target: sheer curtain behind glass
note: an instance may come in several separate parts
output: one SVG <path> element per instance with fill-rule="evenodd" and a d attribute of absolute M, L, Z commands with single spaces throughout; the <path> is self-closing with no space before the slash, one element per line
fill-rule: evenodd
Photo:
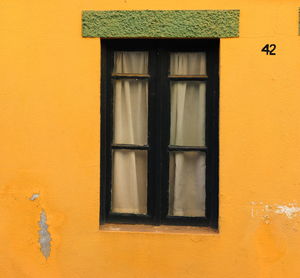
<path fill-rule="evenodd" d="M 148 113 L 148 81 L 139 79 L 129 79 L 125 77 L 114 81 L 114 102 L 113 143 L 119 145 L 123 144 L 132 145 L 147 145 Z M 147 214 L 147 151 L 143 150 L 131 150 L 119 149 L 113 151 L 112 184 L 112 212 L 124 213 Z M 145 74 L 148 70 L 148 52 L 115 52 L 114 59 L 114 73 L 125 74 Z"/>
<path fill-rule="evenodd" d="M 144 74 L 148 73 L 148 54 L 147 52 L 139 51 L 117 51 L 115 52 L 114 53 L 114 73 L 131 74 Z"/>
<path fill-rule="evenodd" d="M 170 153 L 169 172 L 169 215 L 174 216 L 183 216 L 198 217 L 205 216 L 205 182 L 206 156 L 204 152 L 186 151 L 174 151 Z M 205 100 L 206 86 L 205 82 L 197 81 L 173 81 L 171 84 L 171 112 L 170 143 L 171 145 L 187 147 L 188 146 L 205 146 Z M 206 58 L 205 53 L 186 52 L 188 53 L 172 53 L 170 61 L 170 75 L 193 76 L 200 76 L 206 74 Z"/>
<path fill-rule="evenodd" d="M 170 68 L 170 74 L 173 75 L 206 75 L 206 53 L 204 52 L 173 52 L 175 53 L 171 53 Z"/>
<path fill-rule="evenodd" d="M 171 145 L 186 146 L 205 146 L 205 97 L 206 85 L 204 82 L 194 81 L 175 81 L 171 83 L 171 126 L 170 143 Z"/>

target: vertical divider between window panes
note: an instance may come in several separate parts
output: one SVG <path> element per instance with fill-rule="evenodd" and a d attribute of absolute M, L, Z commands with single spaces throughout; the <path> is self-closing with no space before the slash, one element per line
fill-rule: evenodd
<path fill-rule="evenodd" d="M 154 164 L 155 170 L 155 182 L 154 186 L 155 193 L 154 216 L 154 225 L 161 225 L 161 202 L 160 198 L 161 194 L 161 155 L 160 151 L 161 145 L 161 103 L 161 67 L 160 52 L 158 49 L 158 40 L 154 44 L 154 54 L 153 52 L 154 63 L 152 68 L 154 72 L 154 80 L 153 84 L 155 89 L 155 98 L 154 121 L 154 132 L 155 150 L 154 148 L 155 156 Z"/>
<path fill-rule="evenodd" d="M 210 116 L 212 112 L 211 106 L 212 94 L 211 96 L 212 91 L 212 87 L 213 73 L 212 68 L 210 64 L 211 56 L 211 47 L 208 46 L 205 51 L 206 55 L 206 73 L 209 79 L 206 81 L 205 104 L 205 145 L 207 148 L 206 152 L 205 165 L 206 169 L 205 170 L 206 174 L 205 179 L 206 180 L 205 185 L 205 190 L 206 194 L 205 199 L 205 217 L 210 220 L 211 208 L 211 190 L 212 192 L 210 176 L 211 166 L 211 157 L 210 159 L 212 143 L 211 141 L 212 137 L 211 131 L 212 119 Z"/>
<path fill-rule="evenodd" d="M 168 213 L 169 186 L 169 153 L 168 149 L 170 134 L 170 82 L 168 78 L 169 68 L 169 56 L 168 43 L 164 42 L 161 48 L 161 55 L 160 59 L 161 63 L 160 73 L 161 79 L 161 107 L 160 111 L 162 127 L 161 142 L 161 150 L 160 152 L 162 156 L 161 161 L 161 194 L 160 198 L 161 204 L 161 221 L 163 222 L 166 217 Z"/>
<path fill-rule="evenodd" d="M 156 189 L 154 185 L 157 184 L 157 174 L 158 172 L 156 168 L 157 145 L 156 126 L 157 119 L 156 108 L 157 102 L 156 95 L 157 97 L 156 90 L 156 67 L 157 69 L 156 60 L 156 53 L 151 46 L 148 50 L 149 55 L 148 64 L 149 62 L 148 69 L 150 77 L 149 80 L 149 87 L 148 97 L 149 101 L 148 118 L 148 143 L 149 147 L 148 156 L 148 171 L 147 208 L 148 214 L 154 222 L 155 208 L 155 199 Z"/>

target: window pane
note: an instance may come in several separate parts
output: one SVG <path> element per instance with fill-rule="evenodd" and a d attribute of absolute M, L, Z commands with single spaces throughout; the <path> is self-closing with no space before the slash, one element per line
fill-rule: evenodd
<path fill-rule="evenodd" d="M 123 79 L 114 81 L 114 112 L 113 142 L 117 144 L 128 144 L 147 145 L 148 114 L 148 80 L 141 80 Z"/>
<path fill-rule="evenodd" d="M 119 73 L 138 74 L 144 74 L 148 73 L 148 52 L 136 51 L 117 51 L 115 52 L 114 53 L 114 73 Z"/>
<path fill-rule="evenodd" d="M 206 86 L 205 82 L 191 81 L 181 81 L 175 82 L 171 82 L 171 116 L 170 139 L 170 145 L 189 146 L 205 146 L 205 96 Z"/>
<path fill-rule="evenodd" d="M 133 150 L 114 150 L 113 153 L 112 196 L 112 212 L 122 213 L 145 214 L 147 213 L 147 151 Z"/>
<path fill-rule="evenodd" d="M 205 170 L 206 166 L 205 159 L 205 153 L 201 152 L 170 152 L 169 173 L 169 216 L 181 216 L 200 217 L 205 216 Z"/>
<path fill-rule="evenodd" d="M 170 74 L 173 75 L 206 75 L 206 53 L 204 52 L 174 52 L 176 53 L 171 53 L 170 62 Z"/>

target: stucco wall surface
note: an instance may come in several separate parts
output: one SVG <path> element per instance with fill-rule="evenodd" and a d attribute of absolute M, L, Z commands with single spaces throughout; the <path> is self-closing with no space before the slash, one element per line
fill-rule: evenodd
<path fill-rule="evenodd" d="M 101 11 L 97 11 L 83 11 L 82 18 L 82 31 L 83 37 L 118 38 L 211 38 L 238 37 L 239 23 L 239 10 L 135 10 Z"/>
<path fill-rule="evenodd" d="M 298 33 L 298 14 L 299 0 L 201 0 L 170 1 L 152 0 L 54 0 L 50 1 L 32 0 L 1 0 L 0 5 L 0 258 L 0 277 L 7 278 L 80 278 L 199 278 L 236 278 L 300 278 L 300 170 L 300 93 L 299 73 L 300 61 L 300 37 Z M 81 16 L 83 10 L 134 10 L 228 9 L 240 9 L 240 37 L 220 39 L 220 233 L 201 232 L 197 234 L 164 232 L 159 233 L 141 232 L 100 231 L 98 223 L 99 208 L 100 92 L 100 39 L 82 37 Z M 266 55 L 260 49 L 267 43 L 277 45 L 275 56 Z"/>

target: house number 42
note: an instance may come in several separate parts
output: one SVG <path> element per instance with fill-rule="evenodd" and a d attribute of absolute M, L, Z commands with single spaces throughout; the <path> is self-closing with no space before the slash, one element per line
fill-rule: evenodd
<path fill-rule="evenodd" d="M 266 55 L 276 55 L 275 51 L 276 47 L 276 45 L 274 44 L 266 44 L 261 50 L 262 52 L 266 52 Z"/>

